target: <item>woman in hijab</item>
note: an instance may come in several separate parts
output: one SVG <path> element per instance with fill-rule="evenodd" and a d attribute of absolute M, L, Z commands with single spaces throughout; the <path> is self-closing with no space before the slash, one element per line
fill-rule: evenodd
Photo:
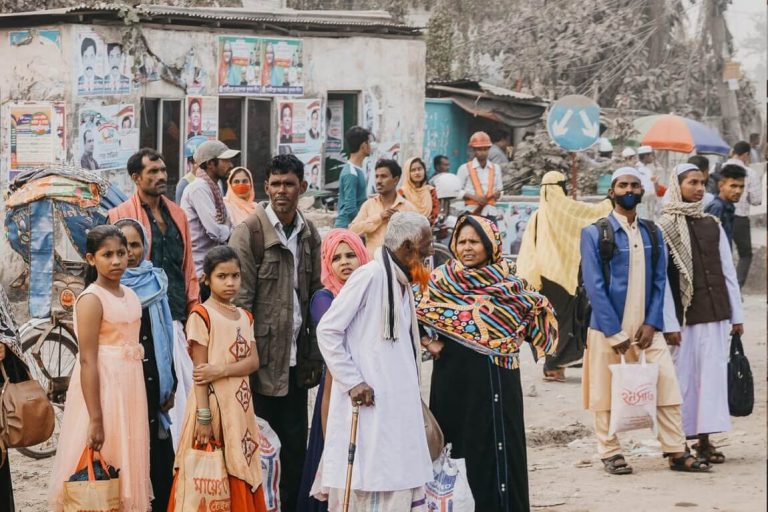
<path fill-rule="evenodd" d="M 416 157 L 410 159 L 405 163 L 403 175 L 403 184 L 399 192 L 402 196 L 416 207 L 418 212 L 427 217 L 433 226 L 437 221 L 440 206 L 435 187 L 427 184 L 426 166 L 421 158 Z"/>
<path fill-rule="evenodd" d="M 566 195 L 566 176 L 557 171 L 551 171 L 542 176 L 539 206 L 529 219 L 523 237 L 516 263 L 517 275 L 524 279 L 548 298 L 555 309 L 560 335 L 556 353 L 547 357 L 544 366 L 544 380 L 565 382 L 565 368 L 582 360 L 585 346 L 589 319 L 587 315 L 588 303 L 585 292 L 578 282 L 580 262 L 580 239 L 582 229 L 610 213 L 613 207 L 608 199 L 595 204 L 574 200 Z"/>
<path fill-rule="evenodd" d="M 464 214 L 458 221 L 450 245 L 455 258 L 433 271 L 426 291 L 416 297 L 418 322 L 433 333 L 422 338 L 422 345 L 435 357 L 429 406 L 443 431 L 446 443 L 452 443 L 452 457 L 466 459 L 468 481 L 478 510 L 521 512 L 529 510 L 525 432 L 520 374 L 518 368 L 518 350 L 523 341 L 531 343 L 541 357 L 555 352 L 558 332 L 553 309 L 546 297 L 532 290 L 526 282 L 514 276 L 509 265 L 502 257 L 501 236 L 496 225 L 487 218 Z"/>
<path fill-rule="evenodd" d="M 253 182 L 252 176 L 250 171 L 244 167 L 237 167 L 231 170 L 227 183 L 228 187 L 224 200 L 233 227 L 243 222 L 255 209 Z"/>
<path fill-rule="evenodd" d="M 22 348 L 18 333 L 17 327 L 13 318 L 10 303 L 2 287 L 0 285 L 0 365 L 4 369 L 0 376 L 0 389 L 4 384 L 6 375 L 11 382 L 19 382 L 28 379 L 28 370 L 24 360 Z M 9 458 L 6 450 L 0 457 L 0 510 L 14 512 L 15 508 Z"/>
<path fill-rule="evenodd" d="M 177 384 L 173 360 L 173 346 L 174 334 L 171 313 L 167 297 L 168 281 L 163 269 L 153 267 L 151 261 L 145 259 L 147 244 L 143 226 L 135 220 L 125 218 L 114 223 L 126 236 L 128 252 L 128 266 L 120 282 L 135 292 L 141 301 L 142 311 L 140 342 L 144 349 L 144 376 L 147 398 L 150 441 L 150 478 L 155 497 L 152 503 L 152 511 L 165 511 L 168 506 L 173 476 L 174 452 L 170 431 L 171 422 L 169 412 L 174 404 L 174 396 Z"/>
<path fill-rule="evenodd" d="M 321 246 L 321 278 L 324 288 L 314 294 L 310 303 L 310 314 L 313 327 L 316 327 L 347 280 L 356 269 L 370 261 L 368 252 L 360 237 L 350 230 L 337 228 L 328 233 Z M 328 502 L 317 500 L 309 495 L 316 475 L 324 445 L 324 440 L 332 380 L 329 372 L 325 372 L 318 389 L 313 416 L 299 497 L 298 511 L 307 512 L 328 512 Z"/>
<path fill-rule="evenodd" d="M 706 178 L 696 165 L 685 163 L 677 166 L 668 190 L 669 200 L 665 205 L 659 222 L 669 253 L 667 296 L 665 300 L 664 329 L 666 341 L 671 348 L 683 400 L 682 405 L 683 429 L 687 438 L 699 440 L 692 447 L 699 458 L 711 464 L 725 463 L 725 455 L 710 443 L 709 435 L 730 430 L 731 425 L 728 401 L 728 384 L 727 363 L 729 355 L 729 335 L 743 335 L 744 313 L 729 241 L 717 219 L 703 212 L 702 207 Z"/>

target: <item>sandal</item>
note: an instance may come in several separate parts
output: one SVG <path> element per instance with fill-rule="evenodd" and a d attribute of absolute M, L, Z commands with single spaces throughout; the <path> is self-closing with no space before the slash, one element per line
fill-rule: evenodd
<path fill-rule="evenodd" d="M 711 466 L 709 462 L 703 459 L 697 458 L 687 452 L 682 456 L 677 458 L 673 457 L 671 453 L 666 453 L 662 456 L 669 458 L 670 464 L 669 466 L 672 471 L 688 472 L 701 473 L 711 471 Z M 695 459 L 690 465 L 686 464 L 689 459 Z"/>
<path fill-rule="evenodd" d="M 633 468 L 627 464 L 622 454 L 618 454 L 609 458 L 601 460 L 604 465 L 604 470 L 608 473 L 614 475 L 624 475 L 633 473 Z M 624 464 L 617 464 L 620 460 Z"/>
<path fill-rule="evenodd" d="M 545 368 L 544 373 L 543 381 L 566 382 L 565 375 L 565 369 L 547 370 Z"/>
<path fill-rule="evenodd" d="M 717 450 L 717 449 L 713 444 L 708 444 L 702 447 L 698 443 L 691 446 L 696 453 L 698 457 L 712 464 L 721 464 L 725 462 L 725 457 L 723 453 Z"/>

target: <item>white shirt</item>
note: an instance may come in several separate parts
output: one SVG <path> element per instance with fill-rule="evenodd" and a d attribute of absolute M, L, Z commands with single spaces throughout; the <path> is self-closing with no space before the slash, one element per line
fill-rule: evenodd
<path fill-rule="evenodd" d="M 503 191 L 502 171 L 500 167 L 492 163 L 488 160 L 485 167 L 481 167 L 477 159 L 473 158 L 472 163 L 477 173 L 478 179 L 484 193 L 488 192 L 490 168 L 494 166 L 494 182 L 491 187 L 494 192 Z M 476 193 L 469 171 L 467 164 L 462 164 L 456 172 L 461 184 L 461 191 L 457 199 L 463 199 L 468 194 L 476 195 Z M 486 205 L 480 213 L 484 216 L 496 216 L 497 212 L 496 207 L 492 205 Z M 465 205 L 466 210 L 474 210 L 473 205 Z"/>
<path fill-rule="evenodd" d="M 266 214 L 275 230 L 278 237 L 283 246 L 287 248 L 292 253 L 294 266 L 293 279 L 293 336 L 291 344 L 290 359 L 289 367 L 297 366 L 297 342 L 303 321 L 302 317 L 300 300 L 298 294 L 298 266 L 299 262 L 298 251 L 298 238 L 300 233 L 304 227 L 304 222 L 302 216 L 297 212 L 294 221 L 296 225 L 291 234 L 290 238 L 287 238 L 283 229 L 283 225 L 277 217 L 270 203 L 265 209 Z"/>
<path fill-rule="evenodd" d="M 433 479 L 432 468 L 425 432 L 417 370 L 410 330 L 414 307 L 407 293 L 394 297 L 402 302 L 398 341 L 384 341 L 384 304 L 388 284 L 384 267 L 377 261 L 372 261 L 354 272 L 339 293 L 317 327 L 318 344 L 329 371 L 333 378 L 324 450 L 318 477 L 323 488 L 343 489 L 345 485 L 352 407 L 349 390 L 364 381 L 375 391 L 375 406 L 360 408 L 357 436 L 357 448 L 352 478 L 352 489 L 369 492 L 404 490 L 419 487 Z"/>

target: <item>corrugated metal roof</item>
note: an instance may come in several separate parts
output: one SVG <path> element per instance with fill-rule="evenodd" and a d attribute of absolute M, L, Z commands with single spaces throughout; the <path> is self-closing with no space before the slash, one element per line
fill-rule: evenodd
<path fill-rule="evenodd" d="M 466 91 L 466 94 L 472 96 L 484 96 L 511 99 L 544 105 L 549 104 L 546 100 L 531 94 L 515 91 L 476 80 L 466 79 L 461 79 L 457 80 L 438 80 L 427 82 L 427 90 L 431 89 L 461 94 L 462 91 Z"/>
<path fill-rule="evenodd" d="M 270 11 L 253 11 L 248 9 L 207 7 L 197 8 L 154 5 L 139 5 L 133 8 L 142 21 L 151 22 L 190 24 L 199 24 L 201 20 L 206 20 L 223 27 L 237 28 L 270 25 L 298 31 L 327 31 L 340 30 L 345 32 L 379 32 L 403 35 L 420 36 L 422 28 L 394 22 L 388 13 L 381 11 L 301 11 L 289 9 Z M 75 16 L 80 21 L 89 21 L 96 18 L 103 18 L 105 14 L 118 20 L 120 11 L 125 9 L 126 5 L 105 3 L 79 5 L 65 8 L 4 14 L 0 14 L 0 25 L 6 26 L 34 22 L 43 23 L 53 21 L 64 21 Z"/>

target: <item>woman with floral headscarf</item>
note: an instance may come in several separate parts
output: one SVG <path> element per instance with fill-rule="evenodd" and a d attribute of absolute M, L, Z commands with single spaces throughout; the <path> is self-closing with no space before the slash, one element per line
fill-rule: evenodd
<path fill-rule="evenodd" d="M 555 352 L 558 332 L 553 309 L 546 297 L 532 290 L 526 282 L 514 276 L 509 265 L 502 257 L 502 242 L 497 226 L 485 217 L 463 215 L 457 222 L 450 246 L 455 258 L 433 271 L 427 289 L 416 297 L 418 322 L 433 333 L 422 338 L 422 344 L 435 358 L 430 399 L 430 407 L 443 431 L 446 443 L 452 443 L 452 456 L 466 459 L 467 474 L 477 510 L 512 511 L 529 511 L 529 506 L 523 402 L 518 362 L 518 350 L 523 341 L 531 343 L 541 357 Z"/>
<path fill-rule="evenodd" d="M 326 236 L 321 247 L 321 281 L 325 287 L 313 295 L 310 304 L 310 314 L 313 327 L 316 327 L 347 280 L 356 269 L 370 261 L 368 252 L 360 237 L 350 230 L 339 228 L 330 231 Z M 325 371 L 319 385 L 317 394 L 302 478 L 297 509 L 303 512 L 328 512 L 328 502 L 318 500 L 310 496 L 310 490 L 315 479 L 324 445 L 324 441 L 332 381 L 330 373 Z"/>

